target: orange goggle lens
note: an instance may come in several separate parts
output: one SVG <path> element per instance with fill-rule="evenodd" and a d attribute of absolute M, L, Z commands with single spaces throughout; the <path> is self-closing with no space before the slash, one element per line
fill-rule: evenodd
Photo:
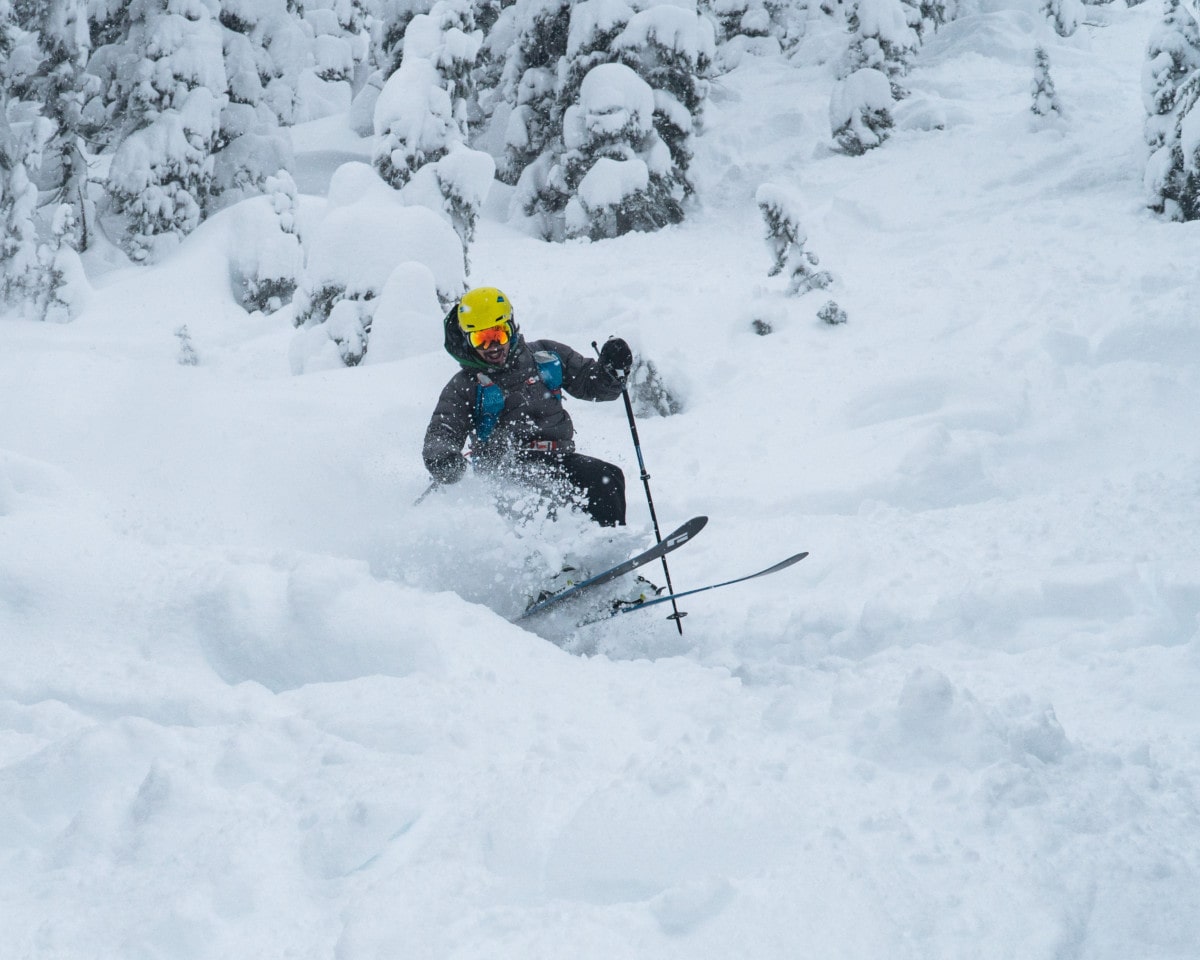
<path fill-rule="evenodd" d="M 509 342 L 510 336 L 508 323 L 502 325 L 469 332 L 468 337 L 472 347 L 480 349 L 493 344 L 504 345 Z"/>

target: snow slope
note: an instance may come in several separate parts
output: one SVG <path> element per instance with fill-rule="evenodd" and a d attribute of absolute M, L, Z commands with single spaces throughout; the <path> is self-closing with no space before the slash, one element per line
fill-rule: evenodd
<path fill-rule="evenodd" d="M 548 639 L 507 623 L 524 564 L 596 547 L 596 533 L 572 521 L 514 530 L 472 481 L 410 507 L 427 484 L 418 449 L 434 397 L 454 368 L 436 344 L 406 359 L 292 377 L 287 315 L 247 317 L 228 291 L 229 216 L 204 224 L 171 261 L 147 271 L 94 252 L 89 311 L 70 326 L 0 323 L 0 954 L 15 958 L 730 958 L 1195 958 L 1200 950 L 1200 448 L 1200 283 L 1195 226 L 1158 222 L 1142 208 L 1139 69 L 1155 6 L 1086 8 L 1101 21 L 1062 41 L 1028 10 L 998 5 L 946 28 L 922 50 L 898 133 L 881 149 L 852 160 L 828 151 L 829 70 L 748 56 L 713 89 L 695 165 L 703 206 L 681 227 L 592 244 L 542 245 L 492 216 L 472 251 L 472 281 L 506 289 L 525 332 L 577 345 L 620 333 L 686 398 L 683 414 L 638 423 L 663 527 L 700 512 L 713 518 L 701 536 L 671 558 L 677 587 L 745 573 L 803 548 L 812 556 L 779 576 L 688 599 L 684 636 L 651 610 Z M 809 246 L 838 280 L 827 293 L 789 299 L 772 279 L 753 194 L 763 181 L 790 185 L 809 205 Z M 621 405 L 574 405 L 583 451 L 620 461 L 630 482 L 631 543 L 651 536 Z M 1028 110 L 1034 43 L 1047 45 L 1066 120 L 1038 128 Z M 315 191 L 355 148 L 347 132 L 301 139 L 302 188 Z M 186 324 L 201 363 L 182 367 L 175 330 Z M 850 321 L 831 328 L 814 314 L 832 296 Z"/>

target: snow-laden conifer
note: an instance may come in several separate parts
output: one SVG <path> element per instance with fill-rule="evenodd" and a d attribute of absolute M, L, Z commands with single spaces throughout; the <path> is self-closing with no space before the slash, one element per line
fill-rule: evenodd
<path fill-rule="evenodd" d="M 214 149 L 219 130 L 219 109 L 211 92 L 201 87 L 186 93 L 177 109 L 166 110 L 146 126 L 128 135 L 115 153 L 107 182 L 114 209 L 125 216 L 123 243 L 132 260 L 150 262 L 160 258 L 201 223 L 204 205 L 213 191 Z"/>
<path fill-rule="evenodd" d="M 759 38 L 769 36 L 772 24 L 772 13 L 765 0 L 710 0 L 705 6 L 717 25 L 717 41 L 726 42 L 736 37 L 744 37 Z M 772 4 L 777 10 L 783 4 Z"/>
<path fill-rule="evenodd" d="M 546 169 L 561 151 L 561 127 L 566 105 L 559 99 L 559 63 L 566 54 L 571 21 L 572 5 L 568 0 L 517 0 L 510 17 L 513 40 L 503 55 L 505 66 L 500 79 L 500 95 L 511 108 L 505 131 L 505 149 L 499 172 L 504 183 L 517 184 L 525 171 L 540 160 L 542 169 L 534 177 L 540 182 L 530 191 L 528 183 L 524 189 L 526 213 L 531 215 L 540 210 L 557 213 L 565 205 L 566 196 L 562 189 L 555 190 Z"/>
<path fill-rule="evenodd" d="M 129 33 L 133 15 L 133 4 L 125 0 L 86 0 L 87 18 L 93 50 L 99 50 L 106 46 L 122 43 Z"/>
<path fill-rule="evenodd" d="M 565 210 L 566 235 L 594 239 L 617 236 L 635 230 L 651 230 L 682 220 L 682 186 L 674 179 L 671 154 L 654 128 L 654 91 L 630 67 L 612 62 L 592 68 L 581 85 L 578 104 L 569 109 L 564 119 L 566 185 L 574 193 Z"/>
<path fill-rule="evenodd" d="M 1031 85 L 1032 102 L 1031 111 L 1037 117 L 1058 117 L 1062 115 L 1062 109 L 1050 71 L 1049 55 L 1043 46 L 1039 45 L 1035 48 L 1034 63 L 1034 73 Z"/>
<path fill-rule="evenodd" d="M 679 390 L 668 383 L 668 379 L 654 360 L 639 355 L 636 359 L 630 373 L 627 387 L 633 409 L 638 417 L 658 416 L 663 417 L 676 415 L 684 411 L 684 402 Z"/>
<path fill-rule="evenodd" d="M 692 153 L 691 140 L 699 124 L 714 48 L 713 24 L 691 4 L 665 4 L 640 10 L 620 0 L 591 0 L 574 6 L 553 0 L 518 0 L 511 18 L 515 37 L 500 91 L 511 108 L 507 123 L 505 159 L 501 166 L 501 178 L 517 184 L 515 202 L 545 238 L 556 238 L 581 230 L 580 209 L 598 202 L 610 207 L 618 200 L 609 188 L 621 182 L 621 196 L 659 194 L 658 210 L 640 218 L 642 224 L 676 222 L 675 208 L 691 190 L 688 170 Z M 669 153 L 671 169 L 665 175 L 654 162 L 645 170 L 582 161 L 588 169 L 609 170 L 606 175 L 585 180 L 579 153 L 587 123 L 580 127 L 582 84 L 596 67 L 613 63 L 623 64 L 647 84 L 653 95 L 653 128 Z M 570 228 L 566 221 L 566 207 L 574 199 Z M 661 188 L 669 182 L 670 200 Z M 577 193 L 582 186 L 589 192 L 585 198 Z M 597 189 L 602 178 L 605 190 Z"/>
<path fill-rule="evenodd" d="M 818 255 L 805 249 L 808 237 L 803 224 L 804 214 L 800 201 L 792 192 L 778 185 L 768 183 L 760 186 L 756 192 L 756 202 L 763 217 L 766 228 L 765 238 L 772 254 L 772 263 L 768 276 L 783 274 L 787 278 L 789 295 L 801 295 L 815 289 L 827 288 L 834 280 L 828 271 L 816 269 L 819 263 Z"/>
<path fill-rule="evenodd" d="M 76 318 L 85 303 L 89 287 L 79 255 L 73 245 L 75 234 L 74 224 L 75 210 L 70 204 L 63 203 L 55 206 L 51 218 L 46 241 L 38 246 L 38 256 L 40 268 L 39 287 L 35 304 L 36 318 L 51 322 L 66 322 Z"/>
<path fill-rule="evenodd" d="M 1191 220 L 1200 218 L 1200 112 L 1196 109 L 1200 96 L 1200 27 L 1188 6 L 1178 0 L 1166 0 L 1164 17 L 1150 37 L 1142 77 L 1143 100 L 1147 114 L 1144 133 L 1150 154 L 1144 177 L 1148 206 L 1172 219 Z"/>
<path fill-rule="evenodd" d="M 708 76 L 715 51 L 713 24 L 691 4 L 668 4 L 644 9 L 633 16 L 613 43 L 620 61 L 635 71 L 655 92 L 655 129 L 670 151 L 674 167 L 673 176 L 689 193 L 692 188 L 688 174 L 692 153 L 692 139 L 701 122 L 704 102 L 708 93 Z"/>
<path fill-rule="evenodd" d="M 462 135 L 466 138 L 469 126 L 469 103 L 474 97 L 474 72 L 482 42 L 482 32 L 476 28 L 473 0 L 437 0 L 428 13 L 414 17 L 406 31 L 404 48 L 406 56 L 420 57 L 431 62 L 437 69 L 442 85 L 450 96 L 453 115 Z"/>
<path fill-rule="evenodd" d="M 558 83 L 557 94 L 560 101 L 568 105 L 576 102 L 583 80 L 594 67 L 614 62 L 616 58 L 616 43 L 635 14 L 634 7 L 623 0 L 585 0 L 572 8 L 566 50 L 564 55 L 562 75 Z"/>
<path fill-rule="evenodd" d="M 955 17 L 959 6 L 958 0 L 903 0 L 906 10 L 907 21 L 922 43 L 935 31 Z"/>
<path fill-rule="evenodd" d="M 0 304 L 31 317 L 37 313 L 36 304 L 42 295 L 46 281 L 40 256 L 37 221 L 38 189 L 32 178 L 40 165 L 44 146 L 52 130 L 51 124 L 42 117 L 11 124 L 7 117 L 8 102 L 0 98 Z"/>
<path fill-rule="evenodd" d="M 306 31 L 311 35 L 309 61 L 298 76 L 296 122 L 318 119 L 344 112 L 350 108 L 360 73 L 366 70 L 371 47 L 370 28 L 371 16 L 363 0 L 305 0 L 298 12 Z"/>
<path fill-rule="evenodd" d="M 891 110 L 894 104 L 892 87 L 884 73 L 875 69 L 866 68 L 854 72 L 834 85 L 830 105 L 830 121 L 833 138 L 843 151 L 853 156 L 860 155 L 880 145 L 887 139 L 894 124 Z"/>
<path fill-rule="evenodd" d="M 406 204 L 424 206 L 442 215 L 454 229 L 462 244 L 464 269 L 470 272 L 470 246 L 474 239 L 477 223 L 485 200 L 495 177 L 495 160 L 490 154 L 470 148 L 461 143 L 455 143 L 439 160 L 421 167 L 402 191 L 402 199 Z"/>
<path fill-rule="evenodd" d="M 233 238 L 233 251 L 230 259 L 235 292 L 246 310 L 273 313 L 291 301 L 304 267 L 303 249 L 298 227 L 298 201 L 296 185 L 287 170 L 279 170 L 275 176 L 266 179 L 264 199 L 238 205 L 238 219 Z"/>
<path fill-rule="evenodd" d="M 890 84 L 893 99 L 901 99 L 906 93 L 901 82 L 909 71 L 912 59 L 919 45 L 919 36 L 909 23 L 908 8 L 899 0 L 855 0 L 848 12 L 847 25 L 851 34 L 850 43 L 838 72 L 839 78 L 844 79 L 859 71 L 866 69 L 879 71 L 886 76 Z"/>
<path fill-rule="evenodd" d="M 839 306 L 837 302 L 833 300 L 829 300 L 817 311 L 817 318 L 829 325 L 834 326 L 848 322 L 847 312 Z"/>
<path fill-rule="evenodd" d="M 299 13 L 315 34 L 314 50 L 317 76 L 328 83 L 353 81 L 356 67 L 367 59 L 370 51 L 370 31 L 371 13 L 367 3 L 362 0 L 304 0 Z"/>
<path fill-rule="evenodd" d="M 256 101 L 240 95 L 236 89 L 231 90 L 232 100 L 267 104 L 281 124 L 289 125 L 314 111 L 305 109 L 300 101 L 303 78 L 313 72 L 315 59 L 311 24 L 302 18 L 302 6 L 295 0 L 222 0 L 222 22 L 228 29 L 247 38 L 262 87 L 261 99 Z M 252 81 L 247 89 L 253 89 Z"/>
<path fill-rule="evenodd" d="M 71 205 L 70 235 L 60 238 L 78 250 L 86 249 L 91 239 L 94 204 L 88 193 L 88 170 L 84 144 L 86 129 L 83 113 L 85 103 L 99 91 L 98 78 L 85 71 L 90 50 L 86 0 L 40 0 L 32 9 L 37 27 L 40 59 L 34 82 L 37 100 L 42 104 L 42 113 L 54 126 L 44 152 L 40 181 L 43 188 L 51 191 L 51 201 Z"/>
<path fill-rule="evenodd" d="M 219 140 L 214 172 L 214 194 L 221 198 L 213 207 L 228 205 L 250 195 L 262 192 L 268 178 L 293 165 L 290 142 L 279 126 L 295 117 L 295 94 L 302 65 L 289 61 L 286 36 L 296 29 L 296 22 L 287 16 L 285 0 L 222 0 L 221 16 L 223 57 L 227 83 L 227 94 L 221 107 Z"/>
<path fill-rule="evenodd" d="M 482 205 L 495 173 L 495 161 L 490 155 L 467 147 L 473 91 L 472 73 L 482 42 L 482 33 L 474 28 L 473 5 L 467 0 L 438 0 L 427 14 L 416 15 L 409 21 L 400 68 L 387 80 L 375 104 L 375 168 L 388 184 L 403 191 L 405 203 L 423 205 L 445 217 L 461 240 L 464 268 L 469 264 L 469 249 Z"/>
<path fill-rule="evenodd" d="M 34 25 L 35 11 L 19 2 L 15 7 L 11 0 L 0 0 L 0 96 L 5 104 L 23 100 L 32 100 L 34 96 L 32 82 L 39 58 L 36 32 L 31 29 Z"/>
<path fill-rule="evenodd" d="M 384 179 L 397 189 L 404 186 L 421 166 L 439 161 L 457 144 L 464 143 L 468 134 L 468 102 L 472 89 L 471 73 L 483 37 L 474 27 L 470 3 L 465 0 L 438 0 L 429 14 L 416 15 L 409 23 L 402 63 L 382 88 L 375 106 L 375 143 L 374 165 Z"/>
<path fill-rule="evenodd" d="M 424 264 L 434 275 L 438 298 L 445 304 L 457 299 L 466 287 L 460 238 L 440 215 L 422 206 L 406 205 L 401 194 L 386 184 L 368 164 L 350 163 L 339 168 L 330 184 L 326 213 L 306 242 L 308 252 L 304 272 L 294 298 L 294 323 L 301 331 L 291 349 L 292 368 L 297 372 L 341 364 L 352 366 L 361 362 L 368 351 L 372 320 L 379 297 L 393 271 L 410 261 Z"/>
<path fill-rule="evenodd" d="M 372 28 L 372 58 L 381 72 L 383 81 L 396 71 L 401 64 L 405 42 L 405 34 L 412 19 L 419 14 L 428 13 L 436 0 L 381 0 L 376 5 L 376 12 Z"/>
<path fill-rule="evenodd" d="M 580 85 L 590 68 L 613 60 L 612 42 L 634 12 L 621 0 L 591 0 L 575 5 L 554 0 L 519 0 L 513 9 L 512 24 L 515 36 L 508 52 L 500 93 L 510 108 L 505 133 L 505 152 L 498 172 L 503 181 L 516 184 L 514 202 L 545 239 L 561 239 L 565 233 L 563 213 L 573 191 L 566 181 L 564 120 L 567 109 L 574 103 Z"/>
<path fill-rule="evenodd" d="M 179 352 L 177 358 L 178 364 L 184 366 L 197 366 L 199 362 L 199 357 L 194 345 L 187 325 L 183 324 L 175 330 L 174 334 L 179 342 Z"/>
<path fill-rule="evenodd" d="M 1043 14 L 1048 18 L 1056 32 L 1059 36 L 1066 37 L 1073 35 L 1085 17 L 1081 0 L 1043 0 L 1041 9 Z"/>
<path fill-rule="evenodd" d="M 114 210 L 124 216 L 122 243 L 132 259 L 139 261 L 154 260 L 198 226 L 215 186 L 213 176 L 227 81 L 223 51 L 223 36 L 215 0 L 136 0 L 131 13 L 132 25 L 116 78 L 122 112 L 132 130 L 117 147 L 109 172 L 108 187 Z"/>

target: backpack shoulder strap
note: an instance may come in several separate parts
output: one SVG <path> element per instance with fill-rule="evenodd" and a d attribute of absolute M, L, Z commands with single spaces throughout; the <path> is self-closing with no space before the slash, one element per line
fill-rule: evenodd
<path fill-rule="evenodd" d="M 502 389 L 485 374 L 480 372 L 477 377 L 475 404 L 473 413 L 476 435 L 480 443 L 485 443 L 490 437 L 504 408 L 505 398 Z"/>

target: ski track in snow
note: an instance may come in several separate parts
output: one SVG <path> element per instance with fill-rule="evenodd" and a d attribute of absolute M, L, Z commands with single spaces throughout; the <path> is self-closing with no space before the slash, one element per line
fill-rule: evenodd
<path fill-rule="evenodd" d="M 651 531 L 621 406 L 573 404 L 582 451 L 621 462 L 629 482 L 631 529 L 615 547 L 575 520 L 514 530 L 472 480 L 410 508 L 426 484 L 418 448 L 437 391 L 453 371 L 438 342 L 405 360 L 294 378 L 287 370 L 287 318 L 245 317 L 228 292 L 225 218 L 206 223 L 168 264 L 125 270 L 96 256 L 94 305 L 71 326 L 0 325 L 0 927 L 5 958 L 488 957 L 1195 958 L 1200 940 L 1200 537 L 1200 363 L 1195 225 L 1161 224 L 1141 208 L 1140 61 L 1155 10 L 1087 7 L 1108 22 L 1062 41 L 1027 11 L 1000 9 L 954 25 L 928 45 L 910 79 L 912 124 L 879 150 L 852 161 L 827 151 L 828 72 L 750 58 L 715 84 L 694 166 L 704 206 L 682 227 L 610 241 L 547 246 L 491 219 L 472 250 L 473 280 L 506 289 L 525 333 L 587 347 L 611 333 L 627 337 L 684 396 L 683 415 L 638 422 L 662 529 L 704 512 L 709 527 L 669 560 L 678 589 L 751 571 L 803 548 L 812 556 L 777 576 L 686 599 L 685 636 L 652 611 L 545 638 L 507 623 L 529 581 L 566 558 L 647 542 Z M 762 181 L 789 183 L 809 204 L 809 246 L 837 279 L 831 290 L 788 299 L 771 279 L 753 193 Z M 1066 121 L 1036 130 L 1028 112 L 1030 52 L 1047 42 Z M 203 359 L 197 368 L 179 367 L 173 331 L 186 322 Z M 836 329 L 815 318 L 830 297 L 850 314 Z M 304 183 L 322 183 L 317 137 Z"/>

